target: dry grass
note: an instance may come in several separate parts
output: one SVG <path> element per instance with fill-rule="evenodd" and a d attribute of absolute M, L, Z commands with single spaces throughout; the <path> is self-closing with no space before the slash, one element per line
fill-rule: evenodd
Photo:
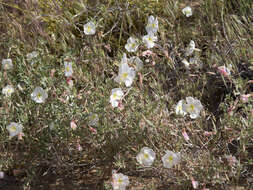
<path fill-rule="evenodd" d="M 247 104 L 240 101 L 240 95 L 253 93 L 252 81 L 253 77 L 253 39 L 253 9 L 251 0 L 232 1 L 200 0 L 193 1 L 171 0 L 141 0 L 101 0 L 93 1 L 81 0 L 65 1 L 47 0 L 27 0 L 23 1 L 4 0 L 0 1 L 0 59 L 11 58 L 14 63 L 14 69 L 10 72 L 0 71 L 0 85 L 2 89 L 7 83 L 15 86 L 15 93 L 8 99 L 1 95 L 0 100 L 0 131 L 0 169 L 6 173 L 7 177 L 0 181 L 0 189 L 96 189 L 111 189 L 111 178 L 112 170 L 117 170 L 130 177 L 130 190 L 143 189 L 192 189 L 191 179 L 199 181 L 199 189 L 231 189 L 235 188 L 248 189 L 252 188 L 253 132 L 253 122 L 252 97 Z M 127 94 L 123 101 L 124 109 L 112 109 L 109 103 L 110 90 L 119 86 L 112 80 L 117 74 L 117 64 L 125 51 L 124 46 L 129 36 L 133 35 L 140 38 L 144 35 L 147 17 L 152 14 L 159 18 L 159 47 L 153 48 L 154 55 L 149 63 L 144 62 L 144 68 L 137 76 L 130 90 L 121 86 Z M 193 120 L 176 116 L 173 109 L 177 102 L 188 96 L 196 97 L 202 102 L 204 109 L 200 118 Z M 195 54 L 204 64 L 203 68 L 187 71 L 181 62 L 184 57 L 184 51 L 190 40 L 194 40 L 200 51 Z M 157 153 L 157 158 L 152 168 L 142 168 L 136 161 L 136 155 L 144 145 L 151 148 Z M 182 153 L 182 163 L 171 169 L 163 169 L 161 158 L 167 149 Z M 21 142 L 14 138 L 9 140 L 5 127 L 12 121 L 21 122 L 24 127 L 25 138 Z M 49 97 L 45 104 L 38 105 L 30 99 L 31 92 L 37 84 L 49 90 Z M 75 64 L 73 78 L 74 86 L 71 90 L 66 83 L 63 63 L 65 59 L 73 60 Z M 84 36 L 82 26 L 90 19 L 95 19 L 98 25 L 96 36 Z M 100 119 L 96 134 L 92 133 L 87 123 L 87 113 L 98 113 Z M 217 66 L 233 64 L 232 77 L 224 78 L 217 71 Z M 33 67 L 26 61 L 26 54 L 35 50 L 39 52 L 38 60 Z M 180 10 L 189 4 L 194 10 L 193 17 L 186 18 Z M 239 162 L 231 167 L 225 157 L 227 155 L 234 155 Z M 78 127 L 76 131 L 72 131 L 69 126 L 70 120 L 76 120 Z M 186 142 L 182 135 L 185 129 L 191 140 Z M 59 100 L 66 99 L 67 93 L 74 96 L 67 103 Z M 57 129 L 51 131 L 48 126 L 53 120 Z M 144 60 L 141 53 L 147 49 L 141 46 L 137 54 Z M 76 147 L 79 142 L 84 151 L 78 151 Z M 17 88 L 18 83 L 24 90 Z"/>

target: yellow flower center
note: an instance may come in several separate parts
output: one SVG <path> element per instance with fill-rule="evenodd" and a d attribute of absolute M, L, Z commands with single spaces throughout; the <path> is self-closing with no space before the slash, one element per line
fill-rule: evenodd
<path fill-rule="evenodd" d="M 123 80 L 127 78 L 128 77 L 128 73 L 123 73 L 122 76 Z"/>
<path fill-rule="evenodd" d="M 192 103 L 190 106 L 190 110 L 192 111 L 196 108 L 195 107 Z"/>
<path fill-rule="evenodd" d="M 69 72 L 70 70 L 70 68 L 68 67 L 66 67 L 66 71 Z"/>
<path fill-rule="evenodd" d="M 117 98 L 117 94 L 115 92 L 113 95 L 114 100 L 115 99 Z"/>
<path fill-rule="evenodd" d="M 151 28 L 155 28 L 156 26 L 154 22 L 151 26 L 153 27 Z"/>
<path fill-rule="evenodd" d="M 10 129 L 11 132 L 16 132 L 17 130 L 18 129 L 14 126 L 11 126 Z"/>
<path fill-rule="evenodd" d="M 150 156 L 146 153 L 144 153 L 143 157 L 146 159 L 150 158 L 148 157 Z"/>
<path fill-rule="evenodd" d="M 11 93 L 11 89 L 7 89 L 7 93 L 11 94 L 9 93 Z"/>
<path fill-rule="evenodd" d="M 37 95 L 37 98 L 41 98 L 42 96 L 41 92 L 40 94 L 39 92 Z"/>
<path fill-rule="evenodd" d="M 152 38 L 150 37 L 148 37 L 148 41 L 152 41 Z"/>
<path fill-rule="evenodd" d="M 134 43 L 132 43 L 131 46 L 133 48 L 135 48 L 136 44 Z"/>
<path fill-rule="evenodd" d="M 120 177 L 118 180 L 118 183 L 122 183 L 123 181 Z"/>
<path fill-rule="evenodd" d="M 185 11 L 186 15 L 192 14 L 191 13 L 191 11 L 189 10 L 187 10 Z"/>
<path fill-rule="evenodd" d="M 167 160 L 170 162 L 174 161 L 173 160 L 173 157 L 171 156 L 169 156 Z"/>
<path fill-rule="evenodd" d="M 91 26 L 87 26 L 87 31 L 90 32 L 91 30 Z"/>

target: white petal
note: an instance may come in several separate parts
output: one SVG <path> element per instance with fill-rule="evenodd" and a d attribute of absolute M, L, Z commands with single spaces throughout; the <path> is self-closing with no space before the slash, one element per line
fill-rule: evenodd
<path fill-rule="evenodd" d="M 125 82 L 126 87 L 130 87 L 133 81 L 134 80 L 128 79 L 126 79 Z"/>
<path fill-rule="evenodd" d="M 185 59 L 183 59 L 182 62 L 187 69 L 189 68 L 190 63 Z"/>
<path fill-rule="evenodd" d="M 195 119 L 200 115 L 195 114 L 197 113 L 192 113 L 191 115 L 190 113 L 190 118 Z"/>
<path fill-rule="evenodd" d="M 112 101 L 111 100 L 112 107 L 118 107 L 119 102 L 116 100 Z"/>
<path fill-rule="evenodd" d="M 193 104 L 195 101 L 196 100 L 192 97 L 186 97 L 186 100 L 187 104 Z"/>
<path fill-rule="evenodd" d="M 118 89 L 117 92 L 117 96 L 121 98 L 124 94 L 122 90 L 120 89 Z"/>
<path fill-rule="evenodd" d="M 154 20 L 154 16 L 152 14 L 150 17 L 149 15 L 148 22 L 148 23 L 152 23 Z"/>

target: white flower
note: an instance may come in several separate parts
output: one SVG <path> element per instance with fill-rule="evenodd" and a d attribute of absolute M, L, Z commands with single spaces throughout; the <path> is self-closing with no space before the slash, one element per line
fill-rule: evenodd
<path fill-rule="evenodd" d="M 37 57 L 39 54 L 37 51 L 32 51 L 34 52 L 28 53 L 26 56 L 28 61 L 29 59 L 29 61 Z"/>
<path fill-rule="evenodd" d="M 186 97 L 186 102 L 187 103 L 183 104 L 183 111 L 187 112 L 188 113 L 189 113 L 191 118 L 194 119 L 198 117 L 199 117 L 199 115 L 201 111 L 203 108 L 203 107 L 200 101 L 196 99 L 195 99 L 192 97 Z"/>
<path fill-rule="evenodd" d="M 129 52 L 133 52 L 137 51 L 139 44 L 138 45 L 138 40 L 132 37 L 131 37 L 127 40 L 127 44 L 125 45 L 125 49 Z"/>
<path fill-rule="evenodd" d="M 112 88 L 110 99 L 110 103 L 111 103 L 113 107 L 118 107 L 119 102 L 122 97 L 124 94 L 121 88 L 114 88 L 113 90 Z"/>
<path fill-rule="evenodd" d="M 181 115 L 184 116 L 188 113 L 184 111 L 183 108 L 184 100 L 180 100 L 177 104 L 175 108 L 175 111 L 177 115 Z"/>
<path fill-rule="evenodd" d="M 185 7 L 183 10 L 182 8 L 182 13 L 187 17 L 193 16 L 192 15 L 192 10 L 190 6 Z"/>
<path fill-rule="evenodd" d="M 140 152 L 140 153 L 137 154 L 136 158 L 138 162 L 139 163 L 144 166 L 147 166 L 148 167 L 152 165 L 156 157 L 156 156 L 155 152 L 151 149 L 147 147 L 143 147 Z"/>
<path fill-rule="evenodd" d="M 192 64 L 196 66 L 195 67 L 200 69 L 203 68 L 203 62 L 197 57 L 191 57 L 189 61 L 191 65 Z M 196 48 L 195 49 L 196 51 Z"/>
<path fill-rule="evenodd" d="M 70 62 L 64 61 L 65 71 L 65 76 L 68 77 L 72 76 L 73 73 L 72 62 Z"/>
<path fill-rule="evenodd" d="M 144 42 L 148 49 L 149 48 L 153 48 L 155 44 L 154 42 L 157 41 L 157 36 L 154 35 L 154 33 L 150 33 L 147 35 L 143 36 L 142 41 L 143 39 L 143 44 Z"/>
<path fill-rule="evenodd" d="M 46 101 L 44 100 L 46 100 L 48 96 L 47 92 L 40 87 L 36 87 L 32 93 L 31 96 L 32 100 L 33 100 L 37 103 L 42 103 Z"/>
<path fill-rule="evenodd" d="M 125 190 L 126 186 L 130 185 L 129 184 L 129 180 L 128 176 L 125 175 L 121 173 L 114 173 L 112 177 L 112 182 L 113 190 Z"/>
<path fill-rule="evenodd" d="M 91 126 L 97 126 L 98 124 L 99 119 L 98 114 L 93 113 L 89 115 L 88 120 L 88 124 Z"/>
<path fill-rule="evenodd" d="M 55 128 L 54 122 L 51 122 L 49 125 L 49 129 L 52 130 L 56 129 Z"/>
<path fill-rule="evenodd" d="M 88 22 L 88 23 L 84 25 L 84 33 L 87 35 L 94 35 L 96 31 L 96 27 L 94 23 L 92 22 Z"/>
<path fill-rule="evenodd" d="M 2 66 L 4 70 L 9 70 L 13 68 L 13 64 L 11 59 L 3 59 L 2 62 Z"/>
<path fill-rule="evenodd" d="M 180 153 L 175 153 L 171 151 L 166 151 L 166 153 L 162 158 L 163 166 L 166 168 L 170 168 L 175 165 L 179 163 L 180 161 Z"/>
<path fill-rule="evenodd" d="M 0 171 L 0 179 L 3 179 L 5 175 L 3 171 Z"/>
<path fill-rule="evenodd" d="M 195 42 L 192 40 L 191 40 L 188 47 L 186 49 L 185 55 L 188 56 L 190 56 L 194 51 L 195 50 L 196 50 L 195 46 Z"/>
<path fill-rule="evenodd" d="M 135 66 L 135 70 L 138 71 L 142 69 L 143 67 L 143 62 L 139 57 L 135 56 L 134 56 L 130 58 L 129 61 L 129 62 L 134 64 Z"/>
<path fill-rule="evenodd" d="M 12 96 L 10 95 L 14 92 L 14 88 L 10 85 L 5 86 L 2 90 L 2 92 L 5 96 L 9 97 L 7 96 Z"/>
<path fill-rule="evenodd" d="M 114 80 L 119 83 L 123 82 L 128 87 L 132 85 L 133 80 L 135 76 L 135 72 L 133 68 L 128 66 L 128 64 L 126 63 L 121 63 L 119 67 L 119 73 L 118 75 Z"/>
<path fill-rule="evenodd" d="M 187 69 L 189 69 L 190 63 L 185 59 L 183 59 L 182 62 Z"/>
<path fill-rule="evenodd" d="M 151 33 L 149 32 L 156 33 L 158 30 L 158 19 L 153 17 L 154 16 L 149 16 L 148 21 L 148 25 L 147 23 L 146 29 L 147 33 Z"/>
<path fill-rule="evenodd" d="M 33 52 L 27 54 L 26 56 L 28 61 L 32 63 L 29 64 L 33 65 L 35 63 L 34 60 L 38 55 L 39 53 L 37 51 L 33 51 Z"/>
<path fill-rule="evenodd" d="M 21 133 L 22 133 L 22 127 L 24 127 L 20 124 L 13 122 L 11 124 L 10 122 L 10 126 L 9 124 L 6 128 L 9 132 L 9 134 L 10 138 L 11 138 Z"/>

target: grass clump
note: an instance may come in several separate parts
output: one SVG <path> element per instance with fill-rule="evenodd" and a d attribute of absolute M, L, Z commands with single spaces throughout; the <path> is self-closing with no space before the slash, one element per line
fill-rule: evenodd
<path fill-rule="evenodd" d="M 252 158 L 252 141 L 253 64 L 252 38 L 253 8 L 250 0 L 216 1 L 212 0 L 200 1 L 163 0 L 125 1 L 117 0 L 31 1 L 18 2 L 2 0 L 0 4 L 0 30 L 1 34 L 0 49 L 0 60 L 10 58 L 14 67 L 8 71 L 1 66 L 0 79 L 1 90 L 8 85 L 14 86 L 14 92 L 9 96 L 5 96 L 3 92 L 0 97 L 0 156 L 0 170 L 6 175 L 0 181 L 0 188 L 20 189 L 112 189 L 112 172 L 124 173 L 129 179 L 128 189 L 189 189 L 194 188 L 225 189 L 248 188 L 252 187 Z M 128 57 L 138 56 L 143 63 L 143 68 L 136 72 L 131 87 L 115 82 L 124 52 Z M 193 97 L 201 102 L 203 108 L 196 119 L 176 115 L 175 107 L 180 100 L 187 101 L 187 97 Z M 147 34 L 145 28 L 150 14 L 159 20 L 156 45 L 148 50 L 142 42 L 142 37 Z M 155 152 L 156 158 L 150 167 L 143 167 L 137 162 L 136 157 L 143 147 L 148 147 Z M 162 160 L 167 150 L 180 154 L 180 163 L 170 168 L 164 168 Z M 22 135 L 10 139 L 6 127 L 12 122 L 23 124 Z M 124 94 L 117 108 L 113 108 L 110 103 L 111 89 L 121 88 Z M 45 90 L 48 96 L 43 103 L 36 103 L 30 95 L 37 86 Z M 140 43 L 137 52 L 127 52 L 125 45 L 130 37 L 135 37 Z M 83 26 L 89 22 L 95 22 L 97 32 L 93 35 L 84 35 Z M 65 77 L 65 62 L 70 63 L 74 74 Z M 181 10 L 188 5 L 193 11 L 192 17 L 186 17 Z M 196 44 L 190 56 L 186 55 L 191 39 Z M 189 67 L 184 66 L 184 59 L 189 63 Z M 129 66 L 135 68 L 134 62 Z"/>

